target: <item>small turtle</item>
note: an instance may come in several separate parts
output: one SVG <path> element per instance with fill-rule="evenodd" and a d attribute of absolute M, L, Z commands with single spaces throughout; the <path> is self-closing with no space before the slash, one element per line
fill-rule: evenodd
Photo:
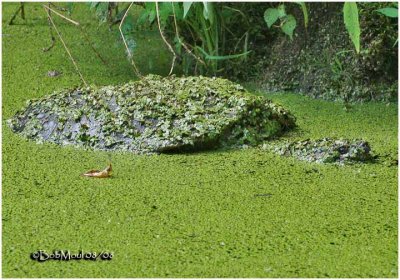
<path fill-rule="evenodd" d="M 56 77 L 62 74 L 62 72 L 55 70 L 51 70 L 47 72 L 47 76 L 50 77 Z"/>

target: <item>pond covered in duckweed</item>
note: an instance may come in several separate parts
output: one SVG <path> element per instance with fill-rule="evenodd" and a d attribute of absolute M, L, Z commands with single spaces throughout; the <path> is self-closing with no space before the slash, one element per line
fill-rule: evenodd
<path fill-rule="evenodd" d="M 78 86 L 80 82 L 59 41 L 49 53 L 43 53 L 42 48 L 47 44 L 48 26 L 41 5 L 28 3 L 27 8 L 27 24 L 5 25 L 18 4 L 3 4 L 3 104 L 2 253 L 3 277 L 397 277 L 397 170 L 397 105 L 380 103 L 358 104 L 346 112 L 342 104 L 312 99 L 294 94 L 275 94 L 266 96 L 296 115 L 298 127 L 271 143 L 329 137 L 367 140 L 380 157 L 373 163 L 344 166 L 315 164 L 277 155 L 259 148 L 207 151 L 194 153 L 151 155 L 136 155 L 131 153 L 85 150 L 46 143 L 39 145 L 12 132 L 6 123 L 29 99 L 40 98 L 53 91 Z M 125 83 L 132 78 L 132 71 L 123 54 L 124 50 L 101 36 L 114 36 L 87 15 L 86 7 L 75 12 L 110 62 L 108 66 L 102 64 L 89 54 L 78 32 L 66 23 L 59 23 L 88 83 L 99 85 L 113 85 Z M 28 255 L 38 250 L 109 251 L 115 255 L 111 261 L 33 262 Z M 84 171 L 95 168 L 103 168 L 111 159 L 114 173 L 110 179 L 93 180 L 79 176 Z M 153 52 L 152 46 L 161 46 L 160 40 L 150 44 L 145 40 L 147 52 Z M 55 69 L 63 73 L 59 77 L 48 77 L 46 73 Z M 145 54 L 138 49 L 138 59 L 146 64 Z"/>

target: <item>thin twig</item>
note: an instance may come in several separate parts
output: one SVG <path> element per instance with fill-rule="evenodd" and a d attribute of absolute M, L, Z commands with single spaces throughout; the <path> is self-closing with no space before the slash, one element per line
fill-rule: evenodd
<path fill-rule="evenodd" d="M 120 23 L 119 28 L 124 44 L 128 53 L 129 58 L 131 59 L 131 63 L 134 68 L 134 70 L 136 74 L 139 78 L 142 78 L 142 76 L 136 65 L 134 61 L 133 56 L 130 51 L 126 41 L 124 35 L 122 31 L 122 26 L 125 19 L 127 15 L 129 10 L 131 7 L 133 3 L 132 1 L 125 13 Z"/>
<path fill-rule="evenodd" d="M 66 11 L 69 10 L 63 7 L 58 6 L 53 3 L 50 2 L 49 5 L 49 7 L 53 6 L 54 8 L 60 11 Z"/>
<path fill-rule="evenodd" d="M 204 61 L 199 57 L 194 54 L 181 39 L 179 33 L 178 25 L 177 23 L 175 11 L 173 3 L 172 5 L 173 15 L 175 28 L 176 32 L 176 35 L 179 41 L 186 51 L 191 55 L 198 61 L 202 64 L 205 65 L 206 65 Z"/>
<path fill-rule="evenodd" d="M 51 11 L 57 15 L 61 17 L 75 25 L 77 26 L 81 25 L 79 23 L 73 20 L 68 18 L 54 10 L 49 7 L 45 5 L 43 5 L 45 8 Z"/>
<path fill-rule="evenodd" d="M 174 68 L 175 62 L 177 56 L 171 45 L 168 42 L 164 36 L 164 35 L 161 29 L 160 19 L 159 12 L 158 2 L 155 2 L 156 8 L 157 21 L 160 34 L 163 40 L 168 47 L 172 54 L 173 54 L 173 58 L 170 71 L 168 75 L 171 75 Z M 172 4 L 173 6 L 173 3 Z"/>
<path fill-rule="evenodd" d="M 83 34 L 85 39 L 93 51 L 96 55 L 103 63 L 104 64 L 108 64 L 94 47 L 90 40 L 90 39 L 86 32 L 82 27 L 79 22 L 73 20 L 59 13 L 45 5 L 43 5 L 45 8 L 49 10 L 49 13 L 53 12 L 57 15 L 71 23 L 77 26 Z M 45 49 L 44 50 L 44 51 L 48 51 L 50 49 L 54 46 L 54 38 L 52 35 L 52 39 L 53 41 L 51 46 Z M 54 7 L 58 9 L 60 8 L 51 3 L 49 3 L 49 7 L 51 5 L 56 6 Z"/>
<path fill-rule="evenodd" d="M 77 65 L 70 52 L 57 28 L 53 21 L 48 9 L 45 8 L 47 14 L 49 19 L 51 22 L 58 36 L 64 47 L 75 67 L 81 79 L 85 85 L 85 86 L 89 86 L 88 85 L 85 80 Z"/>

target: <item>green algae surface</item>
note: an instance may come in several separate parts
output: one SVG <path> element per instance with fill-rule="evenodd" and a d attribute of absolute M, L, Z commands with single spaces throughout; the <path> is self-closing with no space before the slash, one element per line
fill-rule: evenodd
<path fill-rule="evenodd" d="M 287 108 L 297 117 L 298 128 L 284 136 L 285 140 L 296 141 L 307 138 L 340 137 L 365 139 L 381 157 L 376 163 L 345 166 L 319 165 L 282 157 L 256 148 L 237 150 L 149 156 L 83 150 L 51 144 L 38 145 L 13 133 L 5 121 L 16 113 L 28 99 L 38 98 L 60 88 L 77 86 L 80 82 L 59 41 L 49 53 L 41 52 L 49 29 L 41 7 L 36 4 L 27 3 L 27 25 L 5 26 L 18 4 L 3 4 L 3 102 L 2 253 L 3 277 L 397 277 L 397 124 L 397 106 L 374 103 L 354 105 L 347 113 L 342 105 L 291 94 L 274 94 L 267 97 Z M 72 27 L 59 21 L 84 72 L 88 80 L 99 85 L 124 83 L 132 78 L 132 71 L 119 49 L 106 46 L 110 41 L 100 37 L 93 37 L 103 51 L 115 59 L 108 68 L 86 53 L 86 48 L 80 45 L 82 38 Z M 50 261 L 39 263 L 30 259 L 30 254 L 40 249 L 102 252 L 107 251 L 114 253 L 112 261 Z M 111 179 L 92 180 L 78 175 L 88 169 L 105 167 L 110 159 L 113 165 L 114 175 Z M 96 20 L 86 18 L 85 27 L 110 37 L 106 27 L 98 27 Z M 46 72 L 53 69 L 62 70 L 63 74 L 55 78 L 47 77 Z M 76 7 L 76 17 L 88 14 L 83 5 L 82 11 Z"/>

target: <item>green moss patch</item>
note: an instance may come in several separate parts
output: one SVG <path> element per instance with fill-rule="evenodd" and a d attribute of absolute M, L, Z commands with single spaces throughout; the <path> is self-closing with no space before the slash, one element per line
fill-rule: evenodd
<path fill-rule="evenodd" d="M 251 95 L 242 87 L 227 80 L 218 78 L 194 77 L 180 78 L 172 77 L 164 78 L 153 75 L 149 75 L 140 81 L 133 82 L 120 86 L 108 86 L 98 89 L 89 87 L 63 91 L 35 100 L 27 102 L 26 107 L 9 120 L 10 127 L 16 132 L 29 139 L 34 139 L 40 142 L 47 141 L 62 145 L 70 144 L 104 150 L 118 150 L 138 152 L 157 152 L 196 149 L 226 145 L 251 145 L 279 134 L 295 126 L 295 118 L 286 110 L 263 97 Z"/>

